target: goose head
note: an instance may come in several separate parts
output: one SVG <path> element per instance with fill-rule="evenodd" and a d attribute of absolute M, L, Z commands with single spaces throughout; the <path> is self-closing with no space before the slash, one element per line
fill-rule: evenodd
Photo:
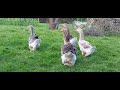
<path fill-rule="evenodd" d="M 30 35 L 33 35 L 31 36 L 35 35 L 34 29 L 33 25 L 29 25 L 28 27 L 27 25 L 27 31 L 29 31 Z"/>
<path fill-rule="evenodd" d="M 66 42 L 69 42 L 70 40 L 70 34 L 69 30 L 66 25 L 67 24 L 63 24 L 63 28 L 60 30 L 63 34 L 65 43 Z"/>
<path fill-rule="evenodd" d="M 75 30 L 75 31 L 79 33 L 80 35 L 81 31 L 83 31 L 83 29 L 79 27 Z"/>

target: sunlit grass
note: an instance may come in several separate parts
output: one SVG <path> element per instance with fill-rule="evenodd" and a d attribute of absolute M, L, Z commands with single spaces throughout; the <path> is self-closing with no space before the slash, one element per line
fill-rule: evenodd
<path fill-rule="evenodd" d="M 83 58 L 81 55 L 78 45 L 77 46 L 77 51 L 78 55 L 76 64 L 72 67 L 64 66 L 61 62 L 61 55 L 60 51 L 61 49 L 61 45 L 63 45 L 63 36 L 61 32 L 58 31 L 60 30 L 48 30 L 47 24 L 40 24 L 37 26 L 35 26 L 35 31 L 37 34 L 41 39 L 42 40 L 40 48 L 37 51 L 30 53 L 28 47 L 28 40 L 29 34 L 27 30 L 25 29 L 28 27 L 24 26 L 6 25 L 0 25 L 0 71 L 7 72 L 119 72 L 120 70 L 120 36 L 105 36 L 101 37 L 85 36 L 86 40 L 90 41 L 91 43 L 97 47 L 97 52 L 95 53 L 91 56 L 87 58 Z M 73 30 L 70 25 L 69 27 L 71 28 L 70 31 L 72 35 L 78 38 L 79 37 L 77 33 L 73 31 Z"/>

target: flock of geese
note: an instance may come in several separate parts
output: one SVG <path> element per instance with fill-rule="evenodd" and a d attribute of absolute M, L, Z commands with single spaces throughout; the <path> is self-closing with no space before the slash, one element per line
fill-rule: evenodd
<path fill-rule="evenodd" d="M 70 32 L 68 27 L 66 23 L 62 24 L 59 25 L 62 25 L 62 29 L 60 30 L 63 34 L 63 38 L 64 42 L 63 46 L 61 48 L 61 54 L 62 64 L 69 66 L 73 66 L 75 63 L 77 59 L 77 47 L 76 49 L 77 43 L 78 43 L 82 56 L 86 57 L 93 54 L 96 50 L 96 47 L 91 44 L 90 42 L 86 41 L 84 37 L 84 33 L 82 28 L 81 26 L 77 26 L 76 30 L 75 30 L 79 35 L 79 39 L 77 42 L 77 38 L 72 36 L 71 34 L 70 36 Z M 41 39 L 36 35 L 34 31 L 34 28 L 31 24 L 30 26 L 29 24 L 28 29 L 30 32 L 29 41 L 28 39 L 30 52 L 34 51 L 35 50 L 40 47 L 41 41 Z"/>

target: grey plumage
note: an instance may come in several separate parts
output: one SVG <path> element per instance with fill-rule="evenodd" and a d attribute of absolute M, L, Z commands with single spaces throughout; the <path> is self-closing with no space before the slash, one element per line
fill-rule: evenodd
<path fill-rule="evenodd" d="M 32 50 L 36 50 L 40 45 L 40 41 L 41 41 L 37 35 L 36 35 L 34 31 L 34 27 L 31 25 L 29 25 L 28 28 L 30 32 L 30 35 L 28 41 L 29 45 L 29 49 Z"/>
<path fill-rule="evenodd" d="M 70 39 L 74 38 L 72 37 L 74 36 L 70 35 L 69 29 L 68 29 L 66 24 L 63 24 L 63 30 L 62 28 L 63 32 L 64 40 L 64 44 L 61 49 L 61 55 L 65 54 L 66 53 L 71 52 L 76 55 L 77 55 L 77 51 L 76 46 L 70 43 Z"/>

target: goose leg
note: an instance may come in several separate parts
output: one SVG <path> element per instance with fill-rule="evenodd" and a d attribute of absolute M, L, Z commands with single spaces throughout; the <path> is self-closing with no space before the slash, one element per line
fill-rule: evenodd
<path fill-rule="evenodd" d="M 83 57 L 84 54 L 83 51 L 82 53 L 81 51 Z"/>
<path fill-rule="evenodd" d="M 85 52 L 81 52 L 83 53 L 83 57 L 87 58 L 86 57 L 86 53 Z"/>

